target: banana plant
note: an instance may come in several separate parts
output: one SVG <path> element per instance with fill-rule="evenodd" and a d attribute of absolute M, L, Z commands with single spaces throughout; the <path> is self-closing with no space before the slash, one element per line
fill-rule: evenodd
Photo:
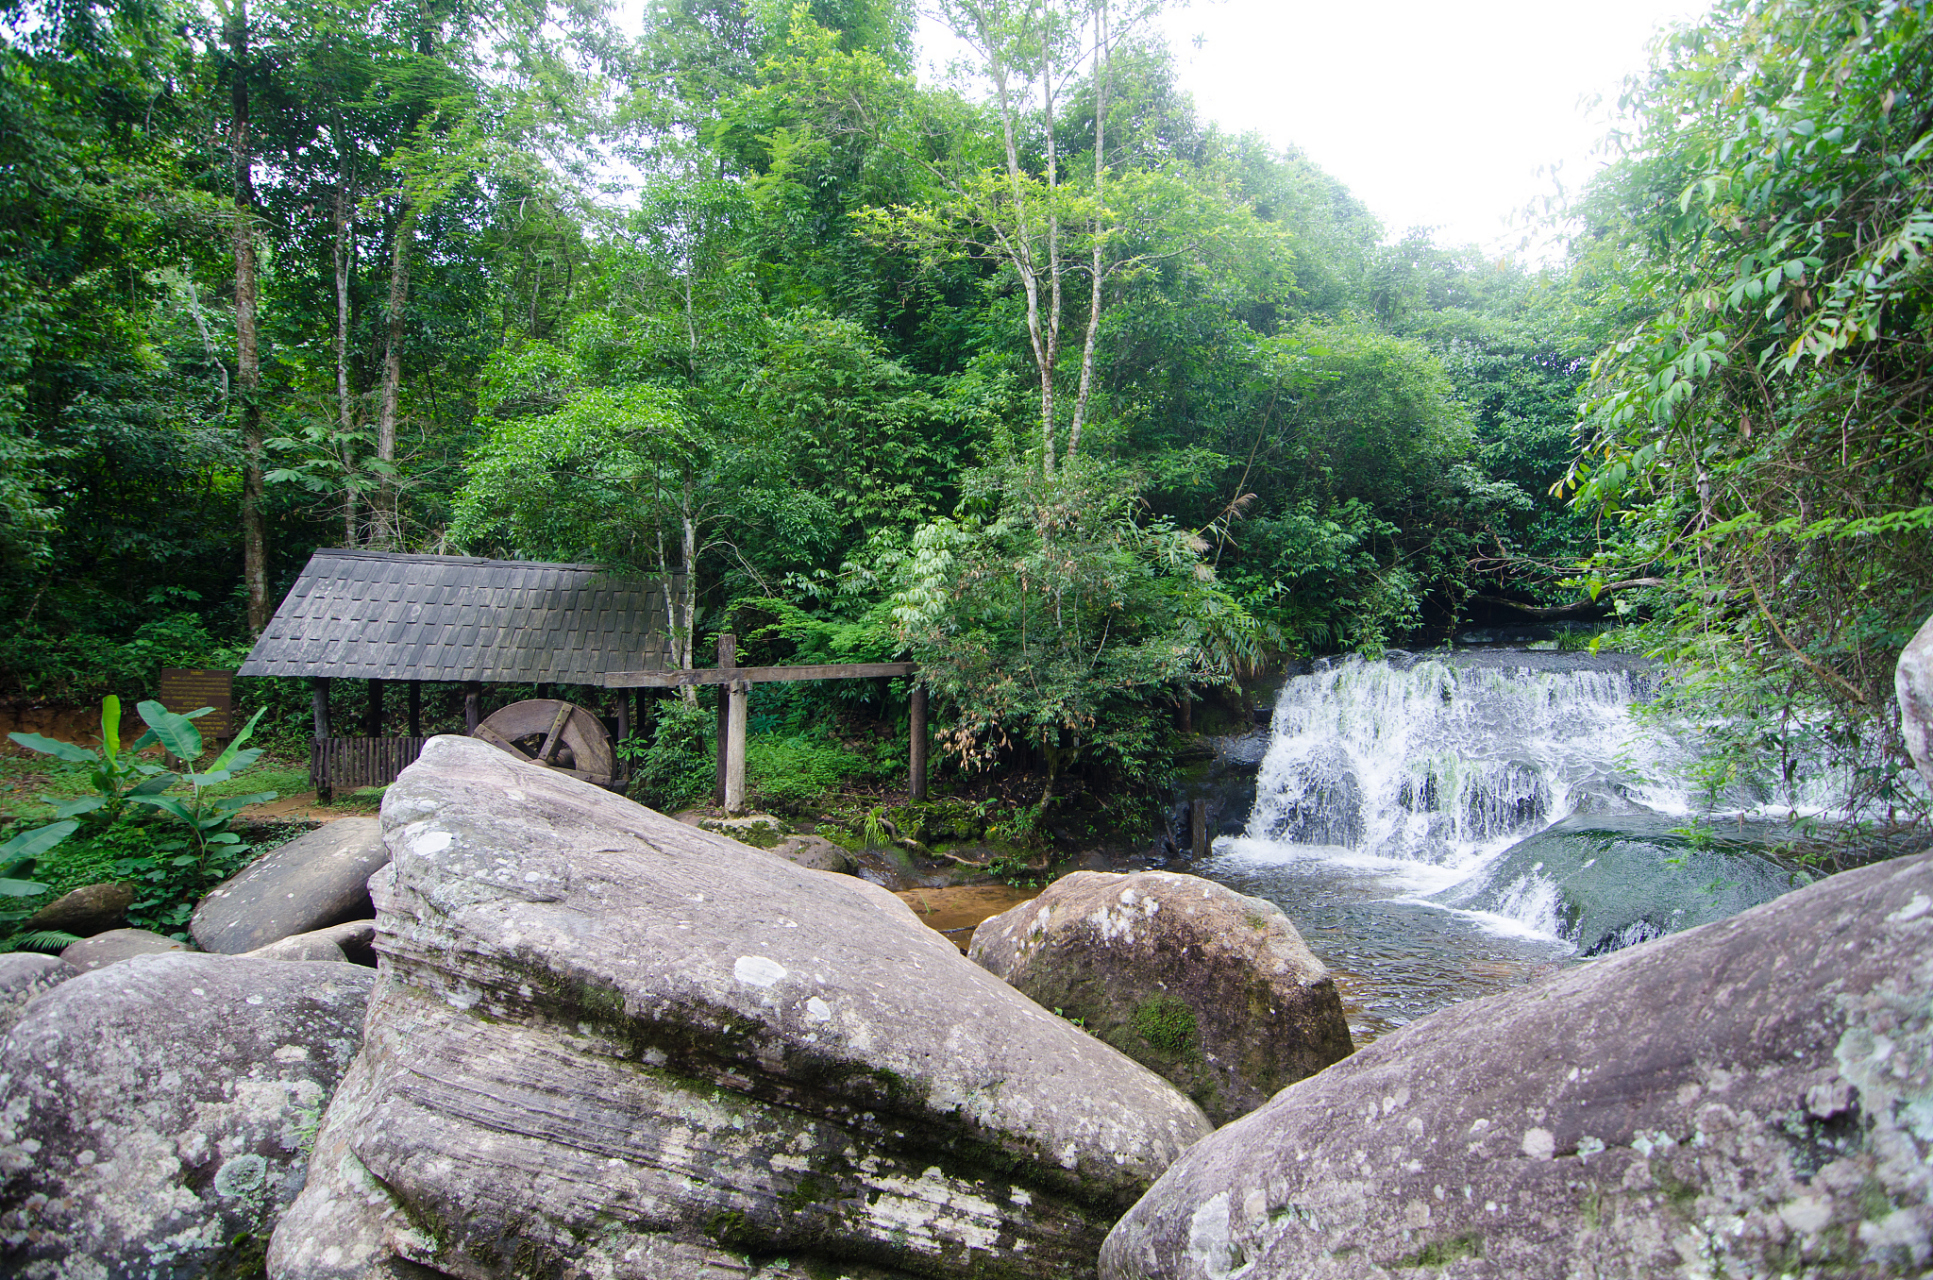
<path fill-rule="evenodd" d="M 98 751 L 33 733 L 12 732 L 8 736 L 15 744 L 87 769 L 87 778 L 95 794 L 64 802 L 44 795 L 39 798 L 53 806 L 55 821 L 16 835 L 0 846 L 0 896 L 28 897 L 45 891 L 46 886 L 12 876 L 79 830 L 85 817 L 102 824 L 111 823 L 129 801 L 158 794 L 174 784 L 176 774 L 136 758 L 138 752 L 157 740 L 151 730 L 123 751 L 120 735 L 121 703 L 116 695 L 108 695 L 102 703 L 102 746 Z M 213 709 L 204 709 L 192 714 L 200 716 Z"/>
<path fill-rule="evenodd" d="M 189 771 L 178 776 L 191 787 L 186 799 L 151 792 L 127 795 L 127 801 L 156 809 L 186 825 L 199 855 L 206 856 L 209 846 L 239 844 L 241 838 L 227 829 L 228 824 L 242 808 L 275 800 L 278 793 L 271 791 L 209 799 L 206 789 L 227 781 L 256 762 L 263 753 L 260 748 L 244 748 L 265 710 L 259 710 L 204 771 Z M 150 729 L 143 739 L 158 741 L 168 752 L 191 765 L 204 752 L 202 737 L 192 721 L 207 710 L 184 714 L 171 712 L 154 700 L 139 702 L 137 712 Z"/>

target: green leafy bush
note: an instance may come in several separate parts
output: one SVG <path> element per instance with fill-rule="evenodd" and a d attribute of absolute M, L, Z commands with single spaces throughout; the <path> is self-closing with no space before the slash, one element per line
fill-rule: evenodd
<path fill-rule="evenodd" d="M 840 791 L 852 780 L 873 778 L 881 768 L 874 760 L 833 743 L 809 737 L 757 735 L 747 741 L 747 784 L 758 806 L 769 811 L 797 812 L 811 806 L 829 793 Z"/>
<path fill-rule="evenodd" d="M 700 705 L 673 698 L 663 703 L 648 747 L 635 739 L 620 746 L 619 751 L 637 765 L 631 789 L 632 798 L 667 814 L 707 802 L 715 779 L 715 712 Z"/>

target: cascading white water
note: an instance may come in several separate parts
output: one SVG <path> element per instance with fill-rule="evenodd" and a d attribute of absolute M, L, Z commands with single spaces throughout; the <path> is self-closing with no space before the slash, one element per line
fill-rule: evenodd
<path fill-rule="evenodd" d="M 1261 767 L 1247 838 L 1257 842 L 1337 846 L 1372 857 L 1462 871 L 1590 803 L 1635 803 L 1655 813 L 1684 814 L 1690 798 L 1675 784 L 1687 757 L 1678 743 L 1637 723 L 1630 708 L 1651 692 L 1652 677 L 1638 663 L 1588 659 L 1561 669 L 1548 669 L 1508 664 L 1509 654 L 1451 654 L 1440 658 L 1397 655 L 1391 661 L 1336 660 L 1287 682 L 1276 707 L 1271 745 Z"/>
<path fill-rule="evenodd" d="M 1359 1041 L 1454 1001 L 1499 990 L 1570 957 L 1605 953 L 1736 913 L 1803 883 L 1804 871 L 1765 855 L 1786 832 L 1768 819 L 1805 800 L 1738 785 L 1715 799 L 1693 789 L 1692 735 L 1633 713 L 1657 688 L 1649 664 L 1625 655 L 1479 650 L 1321 662 L 1283 687 L 1245 834 L 1219 839 L 1199 873 L 1281 905 L 1361 1004 L 1351 1026 Z"/>

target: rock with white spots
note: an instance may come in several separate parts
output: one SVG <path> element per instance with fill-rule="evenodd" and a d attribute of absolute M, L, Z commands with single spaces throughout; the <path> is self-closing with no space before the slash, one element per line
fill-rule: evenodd
<path fill-rule="evenodd" d="M 468 739 L 439 736 L 386 792 L 382 815 L 393 864 L 374 880 L 381 968 L 364 1046 L 327 1117 L 309 1183 L 274 1235 L 269 1273 L 278 1280 L 364 1277 L 409 1263 L 446 1275 L 666 1280 L 760 1276 L 1089 1277 L 1104 1230 L 1208 1124 L 1197 1108 L 1167 1083 L 970 964 L 894 896 L 853 877 L 810 871 Z"/>
<path fill-rule="evenodd" d="M 25 952 L 0 954 L 0 1037 L 18 1020 L 28 1002 L 75 976 L 77 971 L 58 956 Z"/>
<path fill-rule="evenodd" d="M 1100 1256 L 1105 1280 L 1339 1280 L 1343 1277 L 1924 1277 L 1933 1266 L 1933 855 L 1845 872 L 1734 917 L 1585 963 L 1535 987 L 1453 1006 L 1387 1036 L 1192 1148 L 1114 1229 Z"/>
<path fill-rule="evenodd" d="M 983 922 L 976 929 L 967 955 L 1045 1007 L 1052 1008 L 1183 1088 L 1218 1126 L 1252 1111 L 1281 1089 L 1351 1054 L 1353 1045 L 1334 981 L 1279 907 L 1198 877 L 1168 872 L 1112 873 L 1081 871 L 1060 878 L 1037 897 Z"/>
<path fill-rule="evenodd" d="M 285 938 L 374 915 L 366 882 L 389 860 L 377 818 L 341 818 L 328 823 L 270 851 L 205 896 L 197 906 L 190 922 L 190 932 L 202 950 L 226 954 L 249 952 Z"/>
<path fill-rule="evenodd" d="M 1933 787 L 1933 618 L 1929 618 L 1905 647 L 1896 665 L 1895 690 L 1901 714 L 1901 735 L 1922 777 Z"/>
<path fill-rule="evenodd" d="M 0 1271 L 32 1280 L 178 1280 L 247 1272 L 247 1260 L 260 1257 L 275 1219 L 303 1183 L 309 1149 L 327 1101 L 354 1053 L 374 972 L 357 966 L 278 963 L 186 953 L 140 956 L 73 978 L 31 1002 L 0 1047 Z"/>
<path fill-rule="evenodd" d="M 247 958 L 294 961 L 352 962 L 374 968 L 376 962 L 373 946 L 375 923 L 373 919 L 351 921 L 323 929 L 295 935 L 242 954 Z"/>
<path fill-rule="evenodd" d="M 85 972 L 121 962 L 137 956 L 186 951 L 186 944 L 149 930 L 134 928 L 112 929 L 66 946 L 60 954 L 63 961 L 78 972 Z"/>

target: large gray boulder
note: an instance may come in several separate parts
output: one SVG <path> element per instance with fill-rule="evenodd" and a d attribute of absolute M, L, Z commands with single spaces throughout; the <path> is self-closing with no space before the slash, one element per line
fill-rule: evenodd
<path fill-rule="evenodd" d="M 27 1003 L 76 975 L 77 971 L 58 956 L 32 953 L 17 952 L 0 954 L 0 1037 L 17 1021 Z"/>
<path fill-rule="evenodd" d="M 148 930 L 135 928 L 112 929 L 66 946 L 60 954 L 62 960 L 78 972 L 87 972 L 143 955 L 187 951 L 186 943 Z"/>
<path fill-rule="evenodd" d="M 1841 874 L 1736 916 L 1576 967 L 1534 988 L 1452 1006 L 1384 1038 L 1191 1149 L 1111 1232 L 1100 1258 L 1106 1280 L 1326 1280 L 1343 1277 L 1925 1276 L 1933 1257 L 1933 857 L 1923 856 Z"/>
<path fill-rule="evenodd" d="M 1183 1088 L 1218 1126 L 1254 1110 L 1281 1089 L 1347 1056 L 1354 1048 L 1334 981 L 1278 906 L 1197 877 L 1169 872 L 1112 873 L 1080 871 L 1057 880 L 1037 897 L 983 922 L 974 932 L 968 955 L 1043 1006 L 1054 1009 Z"/>
<path fill-rule="evenodd" d="M 376 923 L 372 920 L 357 920 L 302 934 L 295 935 L 242 954 L 248 958 L 293 961 L 353 962 L 375 968 L 374 937 Z"/>
<path fill-rule="evenodd" d="M 1933 618 L 1929 618 L 1905 647 L 1896 665 L 1895 690 L 1901 713 L 1902 736 L 1923 779 L 1933 788 Z"/>
<path fill-rule="evenodd" d="M 76 888 L 40 908 L 20 926 L 22 931 L 60 931 L 84 938 L 110 930 L 124 923 L 134 899 L 134 886 L 126 883 L 97 883 Z"/>
<path fill-rule="evenodd" d="M 807 870 L 468 739 L 439 736 L 386 792 L 382 816 L 394 863 L 375 883 L 382 968 L 362 1050 L 326 1119 L 311 1180 L 274 1235 L 270 1275 L 286 1280 L 368 1276 L 406 1260 L 449 1275 L 675 1280 L 760 1274 L 1090 1277 L 1103 1233 L 1180 1151 L 1209 1131 L 1202 1113 L 1167 1083 L 970 964 L 891 895 L 854 878 Z"/>
<path fill-rule="evenodd" d="M 374 915 L 367 888 L 368 879 L 388 861 L 378 819 L 341 818 L 310 831 L 262 856 L 203 898 L 190 920 L 190 933 L 204 951 L 229 954 L 252 951 L 282 939 Z"/>
<path fill-rule="evenodd" d="M 69 980 L 31 1003 L 0 1047 L 0 1271 L 34 1280 L 185 1280 L 219 1274 L 244 1275 L 250 1255 L 258 1261 L 275 1218 L 303 1183 L 308 1151 L 329 1096 L 354 1053 L 374 972 L 352 965 L 289 964 L 176 952 L 138 957 Z"/>

